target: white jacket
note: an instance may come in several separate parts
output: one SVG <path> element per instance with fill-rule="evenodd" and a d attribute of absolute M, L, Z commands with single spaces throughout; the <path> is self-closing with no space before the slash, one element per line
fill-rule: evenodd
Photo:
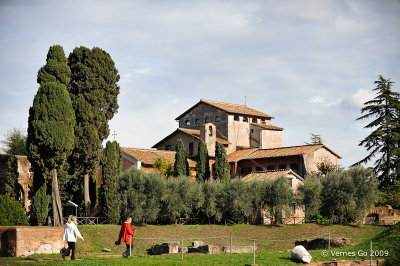
<path fill-rule="evenodd" d="M 80 233 L 75 223 L 71 222 L 67 222 L 64 227 L 64 231 L 63 240 L 69 242 L 75 242 L 77 241 L 77 237 L 81 238 L 82 240 L 84 239 Z"/>

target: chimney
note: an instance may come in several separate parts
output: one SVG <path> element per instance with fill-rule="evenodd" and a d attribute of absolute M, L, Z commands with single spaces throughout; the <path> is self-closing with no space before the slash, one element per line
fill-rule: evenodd
<path fill-rule="evenodd" d="M 208 151 L 208 155 L 211 157 L 215 157 L 216 137 L 216 126 L 212 123 L 205 123 L 200 129 L 200 137 L 206 144 Z"/>

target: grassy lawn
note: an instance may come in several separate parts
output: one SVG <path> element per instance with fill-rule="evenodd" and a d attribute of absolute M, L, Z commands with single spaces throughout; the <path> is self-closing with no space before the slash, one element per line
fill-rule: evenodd
<path fill-rule="evenodd" d="M 99 257 L 103 256 L 119 256 L 123 250 L 123 246 L 117 246 L 113 244 L 118 234 L 119 226 L 111 225 L 89 226 L 78 226 L 86 240 L 76 243 L 79 253 L 76 257 L 82 260 L 74 261 L 61 261 L 58 254 L 51 255 L 37 254 L 30 257 L 31 261 L 20 258 L 0 258 L 0 265 L 61 264 L 98 265 L 123 265 L 127 264 L 146 265 L 240 265 L 251 264 L 253 260 L 253 254 L 237 254 L 199 255 L 185 254 L 182 261 L 180 255 L 167 255 L 157 256 L 147 255 L 146 250 L 153 244 L 185 238 L 184 245 L 189 246 L 193 240 L 202 240 L 206 244 L 217 245 L 221 247 L 229 245 L 230 239 L 223 236 L 233 236 L 233 245 L 251 245 L 250 239 L 256 239 L 257 243 L 256 263 L 263 265 L 297 265 L 290 260 L 289 250 L 294 247 L 294 241 L 320 236 L 330 232 L 332 237 L 346 237 L 351 238 L 352 246 L 333 249 L 335 251 L 357 252 L 360 250 L 369 251 L 369 240 L 374 240 L 374 250 L 387 248 L 396 240 L 398 235 L 393 238 L 393 233 L 384 227 L 362 226 L 349 226 L 335 225 L 325 226 L 313 224 L 289 225 L 276 227 L 270 226 L 236 225 L 229 226 L 211 225 L 178 225 L 156 226 L 137 226 L 138 233 L 133 257 L 126 259 L 118 257 Z M 368 257 L 358 256 L 346 256 L 334 257 L 329 254 L 325 257 L 321 255 L 321 250 L 312 250 L 313 261 L 320 261 L 334 259 L 368 259 Z M 52 260 L 36 262 L 32 259 L 48 258 Z M 113 250 L 108 253 L 100 252 L 104 247 Z M 158 238 L 156 239 L 142 239 L 144 238 Z"/>

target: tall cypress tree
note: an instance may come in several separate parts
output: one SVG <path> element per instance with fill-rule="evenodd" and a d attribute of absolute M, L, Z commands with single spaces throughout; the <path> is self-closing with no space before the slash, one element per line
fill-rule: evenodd
<path fill-rule="evenodd" d="M 366 102 L 361 110 L 364 114 L 356 120 L 373 118 L 374 120 L 365 126 L 365 128 L 373 129 L 372 133 L 358 144 L 367 148 L 369 155 L 355 164 L 366 163 L 371 160 L 376 156 L 380 157 L 374 162 L 374 172 L 378 174 L 378 178 L 380 182 L 381 187 L 392 184 L 399 178 L 400 170 L 400 94 L 392 90 L 393 83 L 390 79 L 386 79 L 382 76 L 379 76 L 379 80 L 375 81 L 376 88 L 372 90 L 377 93 L 376 97 L 372 100 Z"/>
<path fill-rule="evenodd" d="M 39 180 L 41 176 L 51 179 L 51 189 L 53 216 L 53 224 L 56 226 L 62 225 L 62 209 L 59 191 L 57 171 L 62 167 L 73 148 L 74 144 L 74 137 L 75 115 L 66 85 L 70 82 L 70 70 L 67 64 L 65 55 L 62 46 L 56 45 L 50 47 L 47 57 L 46 64 L 39 70 L 37 80 L 40 85 L 37 93 L 34 98 L 33 104 L 29 111 L 28 128 L 27 147 L 29 159 L 34 166 L 35 172 L 35 178 L 38 178 L 35 188 L 38 192 L 47 183 L 43 180 Z M 45 207 L 34 206 L 33 210 L 45 209 Z M 41 200 L 32 204 L 43 204 L 44 201 Z"/>
<path fill-rule="evenodd" d="M 205 181 L 209 179 L 210 178 L 209 159 L 207 146 L 204 141 L 201 138 L 199 144 L 199 149 L 196 168 L 197 174 L 196 179 L 199 181 Z"/>
<path fill-rule="evenodd" d="M 104 206 L 104 212 L 106 216 L 110 219 L 112 223 L 118 223 L 120 216 L 119 186 L 120 177 L 122 168 L 122 160 L 120 148 L 118 142 L 114 141 L 112 142 L 108 141 L 105 148 L 103 152 L 102 173 L 102 194 Z"/>
<path fill-rule="evenodd" d="M 230 167 L 226 157 L 226 152 L 224 148 L 223 144 L 217 142 L 216 145 L 214 169 L 214 179 L 219 180 L 217 179 L 227 182 L 231 181 L 230 180 Z"/>
<path fill-rule="evenodd" d="M 72 158 L 74 168 L 83 173 L 84 181 L 84 192 L 85 214 L 89 216 L 91 209 L 91 203 L 89 193 L 89 177 L 94 176 L 98 168 L 102 150 L 102 141 L 108 137 L 109 133 L 108 121 L 112 118 L 117 111 L 118 107 L 117 99 L 120 89 L 117 83 L 120 77 L 113 61 L 110 55 L 102 49 L 96 47 L 92 49 L 80 46 L 74 49 L 68 59 L 68 64 L 71 69 L 71 81 L 68 87 L 71 97 L 76 115 L 75 140 L 75 147 Z"/>
<path fill-rule="evenodd" d="M 176 152 L 175 156 L 174 171 L 174 176 L 188 176 L 189 174 L 189 169 L 186 151 L 183 143 L 182 139 L 178 139 L 175 148 Z"/>

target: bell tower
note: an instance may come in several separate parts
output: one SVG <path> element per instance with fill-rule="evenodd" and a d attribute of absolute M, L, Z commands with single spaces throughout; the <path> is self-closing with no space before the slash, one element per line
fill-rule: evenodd
<path fill-rule="evenodd" d="M 208 151 L 208 155 L 211 157 L 215 157 L 216 137 L 216 126 L 212 123 L 205 123 L 200 129 L 200 137 L 206 144 Z"/>

